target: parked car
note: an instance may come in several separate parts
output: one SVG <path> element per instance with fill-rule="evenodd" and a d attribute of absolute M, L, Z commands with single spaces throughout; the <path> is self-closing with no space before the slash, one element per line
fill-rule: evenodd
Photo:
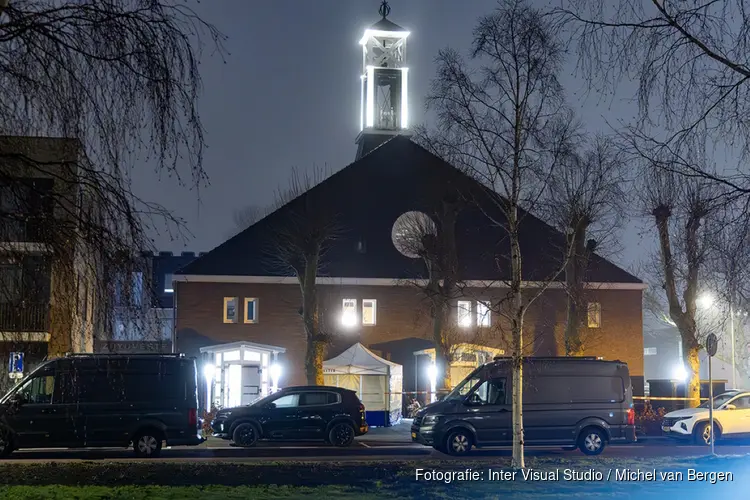
<path fill-rule="evenodd" d="M 713 402 L 714 425 L 716 440 L 744 439 L 750 437 L 750 391 L 731 390 L 714 397 Z M 700 444 L 711 445 L 711 434 L 709 400 L 705 402 L 696 408 L 688 408 L 674 411 L 666 414 L 662 422 L 662 429 L 665 435 L 671 438 L 690 441 Z"/>
<path fill-rule="evenodd" d="M 229 440 L 238 446 L 247 447 L 255 445 L 258 440 L 321 440 L 342 448 L 351 445 L 355 437 L 367 433 L 369 429 L 365 417 L 365 408 L 354 391 L 342 388 L 323 386 L 301 386 L 299 387 L 288 387 L 248 405 L 239 407 L 219 410 L 211 424 L 214 436 Z"/>
<path fill-rule="evenodd" d="M 127 447 L 132 444 L 137 457 L 154 457 L 159 455 L 164 441 L 169 445 L 196 445 L 203 442 L 198 421 L 197 374 L 195 361 L 180 355 L 88 355 L 83 354 L 68 356 L 48 361 L 32 372 L 0 400 L 0 455 L 6 456 L 16 449 L 37 448 Z"/>
<path fill-rule="evenodd" d="M 577 447 L 586 455 L 599 455 L 610 441 L 636 442 L 632 389 L 628 368 L 624 362 L 579 358 L 525 358 L 523 367 L 524 387 L 523 396 L 524 442 L 531 445 L 553 445 L 573 450 Z M 497 358 L 492 362 L 478 367 L 442 400 L 426 406 L 417 415 L 411 429 L 412 441 L 424 444 L 446 453 L 461 455 L 469 453 L 472 447 L 503 446 L 512 444 L 512 374 L 510 358 Z"/>

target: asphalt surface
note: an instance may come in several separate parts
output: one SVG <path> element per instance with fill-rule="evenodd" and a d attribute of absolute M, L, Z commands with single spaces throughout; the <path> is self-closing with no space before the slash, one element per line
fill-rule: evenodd
<path fill-rule="evenodd" d="M 455 460 L 465 462 L 467 458 L 455 458 L 424 446 L 408 443 L 358 441 L 349 448 L 338 448 L 310 443 L 262 443 L 255 447 L 246 449 L 220 445 L 192 447 L 163 448 L 161 457 L 155 460 L 188 462 L 215 461 L 246 462 L 275 461 L 365 461 L 369 460 L 386 461 Z M 18 450 L 2 463 L 74 462 L 79 461 L 127 461 L 135 459 L 132 449 L 119 449 L 56 450 Z M 640 442 L 636 444 L 610 445 L 603 451 L 602 457 L 625 457 L 629 458 L 705 456 L 709 451 L 708 447 L 678 444 L 663 440 Z M 563 457 L 573 459 L 586 457 L 579 450 L 567 451 L 553 447 L 526 447 L 527 456 L 542 456 Z M 494 448 L 490 449 L 474 449 L 468 458 L 474 460 L 489 460 L 510 456 L 511 448 Z M 750 453 L 750 445 L 717 445 L 716 452 L 720 455 L 737 455 Z"/>

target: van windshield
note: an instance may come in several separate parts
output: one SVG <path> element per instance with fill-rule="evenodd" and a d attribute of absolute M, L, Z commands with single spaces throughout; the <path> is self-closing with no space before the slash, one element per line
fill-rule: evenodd
<path fill-rule="evenodd" d="M 457 400 L 462 400 L 481 380 L 479 373 L 473 373 L 465 379 L 448 394 L 444 399 L 444 401 Z"/>
<path fill-rule="evenodd" d="M 38 366 L 6 392 L 0 399 L 0 404 L 3 404 L 9 401 L 12 396 L 21 389 L 21 387 L 25 385 L 28 380 L 35 376 L 37 372 L 41 372 L 47 364 L 45 363 Z"/>

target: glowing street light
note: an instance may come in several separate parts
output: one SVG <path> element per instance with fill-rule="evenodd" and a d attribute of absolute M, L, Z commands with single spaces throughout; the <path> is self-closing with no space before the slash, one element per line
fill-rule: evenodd
<path fill-rule="evenodd" d="M 346 327 L 351 327 L 356 326 L 357 322 L 356 311 L 348 310 L 343 313 L 342 318 L 342 324 Z"/>
<path fill-rule="evenodd" d="M 688 379 L 688 372 L 681 363 L 674 368 L 672 376 L 673 379 L 678 381 L 683 382 Z"/>
<path fill-rule="evenodd" d="M 430 383 L 431 393 L 431 402 L 434 402 L 436 399 L 436 383 L 438 371 L 435 363 L 433 363 L 428 366 L 427 370 Z"/>
<path fill-rule="evenodd" d="M 270 366 L 269 370 L 271 378 L 272 384 L 272 393 L 278 390 L 279 381 L 282 373 L 282 369 L 280 365 L 275 363 Z"/>
<path fill-rule="evenodd" d="M 708 309 L 712 307 L 714 303 L 714 298 L 712 294 L 706 292 L 701 295 L 696 301 L 699 307 L 704 309 Z"/>

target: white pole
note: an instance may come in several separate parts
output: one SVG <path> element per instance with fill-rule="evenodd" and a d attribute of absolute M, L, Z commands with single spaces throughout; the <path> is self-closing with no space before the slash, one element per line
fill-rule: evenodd
<path fill-rule="evenodd" d="M 732 376 L 732 388 L 737 390 L 736 378 L 735 355 L 735 340 L 734 313 L 732 304 L 730 301 L 730 325 L 731 347 L 731 354 Z"/>

